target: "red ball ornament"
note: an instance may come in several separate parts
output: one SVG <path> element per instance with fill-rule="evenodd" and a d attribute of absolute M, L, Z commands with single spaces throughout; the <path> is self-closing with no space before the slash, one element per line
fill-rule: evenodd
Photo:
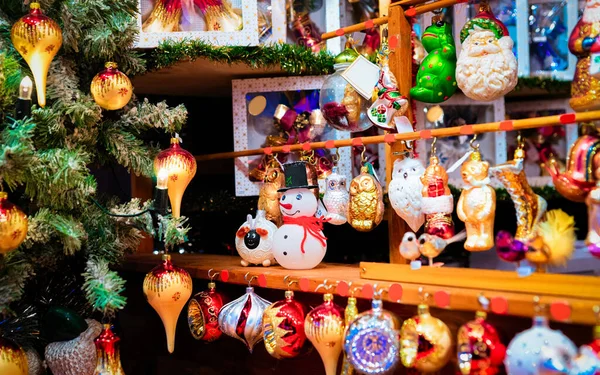
<path fill-rule="evenodd" d="M 216 284 L 212 281 L 208 283 L 208 289 L 204 291 L 200 292 L 193 296 L 188 304 L 188 324 L 193 337 L 197 340 L 212 342 L 220 338 L 222 333 L 218 326 L 218 316 L 220 311 L 224 304 L 224 300 L 223 295 L 216 290 Z"/>
<path fill-rule="evenodd" d="M 294 293 L 291 291 L 285 291 L 285 299 L 274 303 L 265 310 L 263 317 L 263 335 L 265 346 L 269 354 L 278 359 L 293 358 L 305 352 L 308 346 L 308 341 L 304 329 L 304 323 L 307 310 L 305 306 L 294 299 Z"/>
<path fill-rule="evenodd" d="M 486 321 L 487 314 L 482 311 L 477 311 L 475 319 L 461 326 L 458 332 L 458 362 L 462 375 L 493 375 L 499 372 L 499 368 L 502 364 L 506 354 L 506 348 L 501 342 L 495 327 L 490 324 Z"/>
<path fill-rule="evenodd" d="M 594 328 L 594 340 L 589 344 L 588 345 L 596 354 L 599 359 L 600 357 L 600 325 L 596 325 Z"/>
<path fill-rule="evenodd" d="M 16 206 L 9 201 L 8 200 L 8 194 L 5 192 L 0 192 L 0 254 L 6 254 L 18 248 L 27 236 L 28 226 L 28 221 L 27 216 Z"/>

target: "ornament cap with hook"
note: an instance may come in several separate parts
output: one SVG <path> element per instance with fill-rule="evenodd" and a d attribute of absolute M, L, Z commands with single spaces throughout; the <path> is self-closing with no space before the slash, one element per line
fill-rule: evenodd
<path fill-rule="evenodd" d="M 477 139 L 477 134 L 474 134 L 472 138 L 469 142 L 469 144 L 471 148 L 474 152 L 479 152 L 480 145 L 478 144 L 480 143 L 474 144 L 474 143 Z"/>
<path fill-rule="evenodd" d="M 211 272 L 213 272 L 213 268 L 212 268 L 208 270 L 209 283 L 208 284 L 209 289 L 214 289 L 216 286 L 214 279 L 221 273 L 219 272 L 214 272 L 211 276 Z"/>
<path fill-rule="evenodd" d="M 327 279 L 325 279 L 322 284 L 320 284 L 316 287 L 315 292 L 316 292 L 321 288 L 325 289 L 326 292 L 323 297 L 324 301 L 328 302 L 333 300 L 333 294 L 331 293 L 334 286 L 329 284 Z"/>
<path fill-rule="evenodd" d="M 248 284 L 248 288 L 253 288 L 252 285 L 252 281 L 258 278 L 258 276 L 254 275 L 252 276 L 248 279 L 250 272 L 247 272 L 244 277 L 244 279 Z"/>

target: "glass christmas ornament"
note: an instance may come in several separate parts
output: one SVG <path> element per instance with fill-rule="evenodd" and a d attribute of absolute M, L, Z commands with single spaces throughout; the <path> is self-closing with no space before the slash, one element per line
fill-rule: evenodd
<path fill-rule="evenodd" d="M 307 173 L 307 163 L 303 161 L 288 163 L 284 165 L 286 180 L 286 185 L 281 190 L 280 207 L 283 217 L 284 224 L 276 231 L 273 243 L 273 254 L 277 263 L 288 269 L 312 269 L 320 263 L 325 255 L 327 248 L 326 238 L 322 232 L 323 220 L 315 216 L 318 205 L 317 199 L 312 189 L 317 189 L 316 179 L 310 180 Z"/>
<path fill-rule="evenodd" d="M 27 215 L 8 200 L 8 193 L 0 191 L 0 254 L 5 254 L 17 249 L 26 238 L 28 229 L 28 222 Z"/>
<path fill-rule="evenodd" d="M 324 296 L 324 303 L 314 308 L 306 317 L 304 327 L 306 336 L 317 350 L 323 362 L 326 375 L 336 375 L 338 359 L 342 351 L 345 325 L 344 320 L 344 312 L 342 308 L 333 302 L 333 295 L 327 292 Z"/>
<path fill-rule="evenodd" d="M 398 363 L 400 346 L 398 333 L 399 323 L 396 317 L 391 313 L 383 309 L 383 303 L 380 296 L 375 296 L 372 302 L 372 309 L 366 312 L 359 314 L 347 327 L 345 332 L 344 349 L 347 358 L 350 363 L 359 373 L 368 374 L 387 374 L 392 373 Z"/>
<path fill-rule="evenodd" d="M 491 181 L 489 175 L 489 163 L 481 160 L 481 156 L 478 147 L 470 156 L 469 160 L 464 163 L 461 168 L 461 174 L 464 182 L 464 186 L 456 208 L 458 218 L 465 223 L 467 238 L 463 248 L 469 251 L 483 251 L 491 249 L 494 245 L 494 224 L 496 205 L 496 196 L 495 189 L 490 185 Z"/>
<path fill-rule="evenodd" d="M 285 299 L 274 303 L 265 310 L 263 316 L 263 338 L 267 352 L 272 356 L 279 359 L 293 358 L 305 352 L 309 343 L 304 330 L 304 322 L 307 312 L 307 308 L 301 303 L 294 299 L 294 292 L 289 290 L 285 292 Z"/>
<path fill-rule="evenodd" d="M 337 166 L 334 166 L 331 174 L 326 179 L 326 184 L 325 193 L 323 197 L 323 202 L 327 211 L 326 219 L 328 223 L 335 225 L 341 225 L 346 223 L 347 221 L 349 198 L 349 194 L 345 175 L 339 174 Z"/>
<path fill-rule="evenodd" d="M 351 296 L 348 298 L 347 305 L 344 311 L 345 319 L 345 326 L 348 327 L 354 320 L 358 315 L 358 310 L 356 305 L 357 299 L 353 296 L 351 291 Z M 353 367 L 349 361 L 346 355 L 343 355 L 342 367 L 340 375 L 352 375 L 356 372 Z"/>
<path fill-rule="evenodd" d="M 536 237 L 527 243 L 528 249 L 525 256 L 528 261 L 538 267 L 538 270 L 547 266 L 547 265 L 562 266 L 566 265 L 567 261 L 572 255 L 574 251 L 576 239 L 574 218 L 561 210 L 557 209 L 547 212 L 544 220 L 537 225 Z"/>
<path fill-rule="evenodd" d="M 348 222 L 352 227 L 358 231 L 365 232 L 373 230 L 382 221 L 384 212 L 383 192 L 381 186 L 373 173 L 373 168 L 370 163 L 366 163 L 361 169 L 361 173 L 352 180 L 349 188 L 350 197 L 348 213 Z"/>
<path fill-rule="evenodd" d="M 124 375 L 124 371 L 121 365 L 119 348 L 120 344 L 120 339 L 112 330 L 112 326 L 109 324 L 103 324 L 103 330 L 100 334 L 94 341 L 97 352 L 97 363 L 94 375 Z"/>
<path fill-rule="evenodd" d="M 28 364 L 25 352 L 21 347 L 8 339 L 0 338 L 0 374 L 5 375 L 28 375 Z"/>
<path fill-rule="evenodd" d="M 328 124 L 334 128 L 339 130 L 353 132 L 363 131 L 369 128 L 373 125 L 367 116 L 367 112 L 369 105 L 369 101 L 361 96 L 341 75 L 359 55 L 353 48 L 347 48 L 336 57 L 334 66 L 335 72 L 325 80 L 320 92 L 319 101 L 321 112 Z"/>
<path fill-rule="evenodd" d="M 527 249 L 527 245 L 523 242 L 513 238 L 509 231 L 499 231 L 496 237 L 496 251 L 499 258 L 507 262 L 519 262 L 523 260 L 525 256 Z"/>
<path fill-rule="evenodd" d="M 168 193 L 170 200 L 173 217 L 180 217 L 181 204 L 184 193 L 188 185 L 196 174 L 197 164 L 193 155 L 181 147 L 178 138 L 174 137 L 171 140 L 171 147 L 158 153 L 154 161 L 154 173 L 159 176 L 160 171 L 164 169 L 168 170 Z"/>
<path fill-rule="evenodd" d="M 44 364 L 37 350 L 31 348 L 24 351 L 27 359 L 28 367 L 28 375 L 46 375 L 46 370 Z"/>
<path fill-rule="evenodd" d="M 424 304 L 418 305 L 418 315 L 412 318 L 405 320 L 400 331 L 400 341 L 401 339 L 400 355 L 403 366 L 410 368 L 414 368 L 421 372 L 428 373 L 435 372 L 443 368 L 449 360 L 451 355 L 452 343 L 450 330 L 446 324 L 429 313 L 429 307 Z"/>
<path fill-rule="evenodd" d="M 68 341 L 78 337 L 83 332 L 88 328 L 88 324 L 84 318 L 71 309 L 60 306 L 51 306 L 43 317 L 42 324 L 42 333 L 45 340 L 49 342 Z"/>
<path fill-rule="evenodd" d="M 259 190 L 258 209 L 265 211 L 265 219 L 272 221 L 278 228 L 282 223 L 282 216 L 279 204 L 279 189 L 285 186 L 285 175 L 278 162 L 274 159 L 272 159 L 270 165 L 266 169 L 263 180 L 263 184 Z"/>
<path fill-rule="evenodd" d="M 422 209 L 422 193 L 423 185 L 421 181 L 421 177 L 426 169 L 420 160 L 409 157 L 402 159 L 396 159 L 393 166 L 392 177 L 388 191 L 390 202 L 396 213 L 399 216 L 408 224 L 412 231 L 418 231 L 423 224 L 425 219 Z"/>
<path fill-rule="evenodd" d="M 208 31 L 218 31 L 233 32 L 242 30 L 243 26 L 243 22 L 242 17 L 235 12 L 234 11 L 229 0 L 194 0 L 194 2 L 200 9 L 205 18 L 205 21 Z"/>
<path fill-rule="evenodd" d="M 577 349 L 571 340 L 558 330 L 554 330 L 549 328 L 547 316 L 535 316 L 533 319 L 533 326 L 515 336 L 508 346 L 504 362 L 506 371 L 508 375 L 520 375 L 560 373 L 568 373 L 566 362 L 571 361 L 577 354 Z M 552 371 L 563 366 L 563 371 Z"/>
<path fill-rule="evenodd" d="M 30 13 L 24 16 L 14 23 L 11 30 L 11 40 L 15 48 L 21 55 L 27 63 L 33 75 L 36 87 L 38 105 L 45 108 L 46 102 L 46 81 L 49 68 L 52 60 L 62 45 L 62 32 L 58 24 L 53 20 L 43 14 L 40 8 L 40 3 L 35 1 L 30 3 Z"/>
<path fill-rule="evenodd" d="M 219 328 L 218 323 L 218 316 L 220 311 L 224 304 L 222 294 L 216 290 L 216 284 L 211 280 L 208 284 L 208 289 L 195 294 L 190 300 L 188 304 L 188 324 L 192 335 L 196 340 L 200 340 L 208 342 L 212 342 L 221 337 L 222 333 Z"/>
<path fill-rule="evenodd" d="M 600 258 L 600 187 L 596 187 L 591 190 L 586 199 L 586 203 L 588 210 L 588 233 L 586 239 L 586 244 L 590 253 L 595 257 Z"/>
<path fill-rule="evenodd" d="M 176 266 L 172 263 L 170 255 L 164 253 L 161 263 L 150 271 L 145 277 L 143 285 L 143 291 L 149 304 L 153 307 L 160 317 L 164 325 L 167 341 L 167 346 L 169 353 L 173 353 L 174 349 L 176 328 L 178 318 L 182 310 L 190 297 L 192 293 L 192 280 L 188 272 L 182 268 Z"/>
<path fill-rule="evenodd" d="M 133 87 L 130 80 L 125 74 L 118 70 L 118 65 L 114 62 L 107 62 L 104 70 L 98 73 L 91 81 L 90 91 L 95 102 L 101 107 L 108 110 L 117 110 L 122 108 L 129 103 L 133 93 Z"/>
<path fill-rule="evenodd" d="M 47 364 L 53 375 L 94 375 L 97 363 L 97 354 L 94 339 L 102 332 L 102 325 L 97 321 L 88 319 L 86 321 L 88 325 L 87 329 L 76 338 L 68 341 L 53 342 L 47 345 L 45 349 L 45 359 Z"/>
<path fill-rule="evenodd" d="M 142 24 L 142 31 L 150 33 L 164 33 L 181 31 L 180 24 L 182 13 L 182 0 L 157 0 L 151 13 L 147 20 Z"/>
<path fill-rule="evenodd" d="M 219 329 L 224 333 L 243 342 L 251 353 L 255 345 L 263 339 L 263 315 L 265 311 L 272 303 L 262 298 L 255 293 L 253 287 L 247 286 L 245 295 L 223 306 L 219 312 L 218 321 Z"/>
<path fill-rule="evenodd" d="M 448 185 L 448 175 L 445 169 L 440 163 L 440 161 L 436 154 L 435 144 L 436 140 L 434 138 L 429 165 L 425 170 L 421 179 L 423 185 L 422 194 L 422 211 L 425 215 L 425 233 L 445 239 L 448 239 L 454 236 L 454 224 L 452 218 L 452 213 L 454 209 L 453 198 Z"/>
<path fill-rule="evenodd" d="M 265 217 L 265 211 L 257 210 L 256 218 L 252 218 L 252 214 L 247 216 L 247 221 L 240 227 L 236 233 L 236 237 L 235 242 L 238 253 L 242 259 L 240 263 L 244 266 L 260 264 L 267 267 L 274 263 L 274 258 L 272 250 L 275 233 L 278 230 L 276 225 L 269 221 Z"/>
<path fill-rule="evenodd" d="M 291 26 L 294 38 L 297 44 L 305 47 L 316 53 L 320 51 L 324 47 L 324 43 L 321 40 L 321 33 L 314 22 L 311 20 L 308 12 L 293 12 L 294 16 L 290 26 Z"/>
<path fill-rule="evenodd" d="M 478 311 L 474 320 L 467 323 L 461 326 L 458 331 L 457 348 L 458 346 L 458 363 L 460 370 L 463 375 L 494 375 L 498 373 L 506 354 L 506 348 L 502 343 L 494 326 L 493 326 L 486 321 L 487 314 L 483 311 Z"/>

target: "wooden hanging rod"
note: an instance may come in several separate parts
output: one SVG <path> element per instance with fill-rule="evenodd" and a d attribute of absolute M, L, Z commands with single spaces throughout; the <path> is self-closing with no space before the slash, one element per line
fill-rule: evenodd
<path fill-rule="evenodd" d="M 600 120 L 600 111 L 573 113 L 517 120 L 511 120 L 473 125 L 466 125 L 454 127 L 442 128 L 404 133 L 352 138 L 351 139 L 335 140 L 280 146 L 238 151 L 201 155 L 194 156 L 197 161 L 204 161 L 242 157 L 256 155 L 283 153 L 312 150 L 316 149 L 335 148 L 366 145 L 370 144 L 393 143 L 399 141 L 409 141 L 423 139 L 448 137 L 502 131 L 508 131 L 571 124 L 581 122 L 587 122 Z"/>
<path fill-rule="evenodd" d="M 332 39 L 333 38 L 342 36 L 347 34 L 364 30 L 369 29 L 375 26 L 389 23 L 388 22 L 388 17 L 379 17 L 364 22 L 341 28 L 337 30 L 324 33 L 320 36 L 322 40 Z"/>
<path fill-rule="evenodd" d="M 461 3 L 467 3 L 469 0 L 441 0 L 435 2 L 429 3 L 416 7 L 411 7 L 405 11 L 405 16 L 412 17 L 436 10 L 449 7 Z"/>

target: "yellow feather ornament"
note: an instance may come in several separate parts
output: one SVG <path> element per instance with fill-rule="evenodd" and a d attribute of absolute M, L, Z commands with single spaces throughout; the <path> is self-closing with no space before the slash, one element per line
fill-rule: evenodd
<path fill-rule="evenodd" d="M 530 242 L 530 246 L 533 251 L 528 251 L 526 257 L 528 261 L 537 265 L 538 267 L 544 265 L 563 266 L 572 255 L 574 251 L 576 239 L 574 218 L 558 208 L 547 212 L 544 221 L 539 223 L 537 227 L 537 238 Z"/>

